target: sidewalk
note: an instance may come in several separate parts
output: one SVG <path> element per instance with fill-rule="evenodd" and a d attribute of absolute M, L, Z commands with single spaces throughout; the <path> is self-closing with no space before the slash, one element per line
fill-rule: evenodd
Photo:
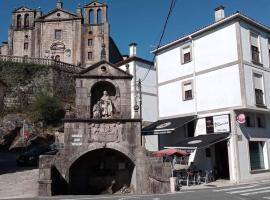
<path fill-rule="evenodd" d="M 34 169 L 28 168 L 17 167 L 15 162 L 16 156 L 15 154 L 5 153 L 0 153 L 0 199 L 21 198 L 25 198 L 36 197 L 38 194 L 38 169 Z"/>

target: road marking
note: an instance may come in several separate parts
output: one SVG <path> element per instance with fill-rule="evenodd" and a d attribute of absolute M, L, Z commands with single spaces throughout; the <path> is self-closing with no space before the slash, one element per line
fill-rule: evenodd
<path fill-rule="evenodd" d="M 241 194 L 239 195 L 244 195 L 245 196 L 259 194 L 266 193 L 270 193 L 270 190 L 265 190 L 261 191 L 253 192 Z"/>
<path fill-rule="evenodd" d="M 156 194 L 143 195 L 125 196 L 114 196 L 114 195 L 102 197 L 103 196 L 97 197 L 98 196 L 94 197 L 77 198 L 63 198 L 60 200 L 85 200 L 102 199 L 106 199 L 117 198 L 115 199 L 120 198 L 121 199 L 130 198 L 134 198 L 132 199 L 143 197 L 147 197 L 164 196 L 177 194 L 192 193 L 196 191 L 181 191 L 179 192 L 172 193 Z"/>
<path fill-rule="evenodd" d="M 227 192 L 227 193 L 232 194 L 242 193 L 249 192 L 257 191 L 266 189 L 270 189 L 270 186 L 268 187 L 257 188 L 253 189 L 241 190 L 231 192 Z"/>
<path fill-rule="evenodd" d="M 241 189 L 253 188 L 254 187 L 259 185 L 250 185 L 248 186 L 235 187 L 231 188 L 233 187 L 229 188 L 222 189 L 214 190 L 212 191 L 214 192 L 218 192 L 227 191 Z"/>
<path fill-rule="evenodd" d="M 265 199 L 270 199 L 270 197 L 262 197 Z"/>

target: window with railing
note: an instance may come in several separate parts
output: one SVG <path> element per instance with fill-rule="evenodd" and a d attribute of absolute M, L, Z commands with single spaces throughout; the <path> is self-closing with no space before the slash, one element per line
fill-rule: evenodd
<path fill-rule="evenodd" d="M 256 64 L 260 64 L 261 62 L 260 54 L 259 43 L 259 36 L 256 34 L 255 33 L 251 33 L 250 37 L 251 45 L 251 56 L 252 62 L 254 62 Z"/>
<path fill-rule="evenodd" d="M 251 45 L 252 57 L 252 61 L 256 63 L 260 63 L 260 53 L 258 47 L 252 46 Z"/>
<path fill-rule="evenodd" d="M 260 74 L 254 73 L 253 76 L 254 84 L 255 100 L 255 104 L 258 106 L 264 106 L 265 102 L 264 104 L 264 93 L 263 78 L 262 74 Z"/>
<path fill-rule="evenodd" d="M 255 87 L 255 91 L 256 103 L 258 105 L 264 105 L 264 98 L 263 100 L 264 95 L 263 91 L 260 89 L 256 89 Z"/>

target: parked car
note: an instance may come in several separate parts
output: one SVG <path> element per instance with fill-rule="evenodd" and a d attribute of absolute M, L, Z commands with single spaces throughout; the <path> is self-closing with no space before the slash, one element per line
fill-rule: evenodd
<path fill-rule="evenodd" d="M 38 166 L 39 160 L 39 156 L 42 155 L 54 155 L 57 153 L 57 149 L 53 148 L 51 145 L 47 147 L 35 146 L 30 147 L 29 150 L 28 150 L 20 155 L 19 156 L 16 160 L 17 165 L 20 166 Z"/>

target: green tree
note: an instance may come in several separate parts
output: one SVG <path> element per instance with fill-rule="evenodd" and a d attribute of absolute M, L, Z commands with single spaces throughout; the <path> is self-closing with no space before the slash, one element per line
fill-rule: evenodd
<path fill-rule="evenodd" d="M 46 124 L 50 124 L 54 125 L 59 123 L 64 116 L 65 113 L 63 107 L 59 98 L 53 96 L 45 92 L 39 92 L 36 96 L 30 110 L 30 118 L 35 122 L 43 122 Z"/>

